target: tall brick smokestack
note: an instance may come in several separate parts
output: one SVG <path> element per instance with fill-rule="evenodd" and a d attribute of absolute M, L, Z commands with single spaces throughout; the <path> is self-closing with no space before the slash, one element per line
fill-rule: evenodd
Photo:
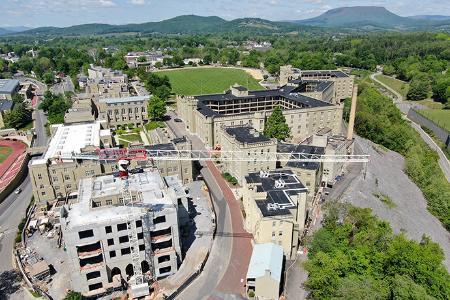
<path fill-rule="evenodd" d="M 353 88 L 352 98 L 350 114 L 349 119 L 348 127 L 347 138 L 348 140 L 352 140 L 353 139 L 353 135 L 355 118 L 357 102 L 358 89 L 358 85 L 355 84 Z"/>

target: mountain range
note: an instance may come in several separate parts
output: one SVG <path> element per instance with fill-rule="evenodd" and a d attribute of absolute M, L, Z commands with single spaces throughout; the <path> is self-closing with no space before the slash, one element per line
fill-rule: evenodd
<path fill-rule="evenodd" d="M 450 16 L 440 16 L 426 15 L 407 17 L 403 17 L 395 14 L 383 7 L 373 6 L 355 6 L 353 7 L 342 7 L 329 10 L 319 16 L 310 19 L 293 21 L 293 23 L 304 25 L 327 27 L 352 28 L 365 28 L 370 27 L 382 29 L 416 30 L 429 29 L 439 29 L 450 25 Z"/>
<path fill-rule="evenodd" d="M 126 33 L 134 33 L 149 34 L 153 33 L 172 34 L 213 33 L 234 33 L 238 32 L 267 34 L 278 33 L 285 33 L 298 31 L 307 32 L 319 32 L 328 31 L 332 28 L 338 29 L 357 30 L 431 30 L 450 31 L 450 17 L 423 15 L 408 17 L 404 17 L 394 14 L 383 7 L 371 6 L 357 6 L 353 7 L 343 7 L 330 10 L 317 17 L 304 20 L 282 21 L 272 21 L 256 18 L 242 18 L 228 21 L 216 16 L 203 17 L 205 16 L 188 15 L 180 16 L 163 21 L 121 25 L 99 24 L 86 24 L 67 27 L 41 27 L 33 29 L 23 30 L 0 29 L 0 35 L 65 36 L 96 35 Z"/>

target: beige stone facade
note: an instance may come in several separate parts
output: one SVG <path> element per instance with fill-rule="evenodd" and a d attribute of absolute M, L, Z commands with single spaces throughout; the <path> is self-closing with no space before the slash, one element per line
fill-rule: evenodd
<path fill-rule="evenodd" d="M 352 96 L 353 85 L 354 83 L 354 78 L 339 70 L 300 70 L 289 65 L 285 66 L 280 66 L 280 73 L 279 84 L 282 86 L 288 84 L 289 81 L 295 79 L 300 79 L 306 81 L 330 81 L 334 82 L 334 91 L 336 99 L 343 100 Z"/>
<path fill-rule="evenodd" d="M 147 109 L 149 98 L 149 96 L 133 96 L 135 97 L 117 98 L 98 99 L 97 106 L 99 114 L 99 119 L 107 120 L 109 126 L 115 128 L 119 125 L 133 124 L 136 126 L 142 125 L 148 121 L 148 114 Z"/>
<path fill-rule="evenodd" d="M 261 133 L 264 129 L 265 123 L 275 107 L 281 106 L 288 125 L 291 129 L 292 141 L 297 143 L 305 139 L 324 127 L 332 128 L 333 132 L 339 133 L 342 117 L 343 105 L 334 105 L 330 103 L 301 95 L 295 94 L 291 95 L 288 90 L 282 90 L 248 91 L 240 91 L 236 92 L 232 91 L 224 94 L 197 96 L 193 97 L 177 96 L 177 110 L 180 117 L 184 120 L 189 131 L 198 135 L 206 145 L 212 148 L 216 147 L 219 142 L 220 129 L 224 126 L 249 125 Z"/>
<path fill-rule="evenodd" d="M 275 171 L 252 173 L 246 176 L 242 190 L 243 196 L 243 202 L 245 213 L 245 228 L 252 233 L 256 243 L 273 243 L 279 245 L 283 248 L 284 255 L 289 259 L 296 256 L 299 240 L 304 228 L 306 213 L 306 202 L 307 190 L 291 170 L 275 170 Z M 289 193 L 284 192 L 289 189 Z"/>
<path fill-rule="evenodd" d="M 275 153 L 277 149 L 277 140 L 268 138 L 254 129 L 245 124 L 244 126 L 224 127 L 221 128 L 220 143 L 221 147 L 221 151 L 228 152 L 228 151 L 248 153 L 249 156 L 262 153 Z M 249 173 L 264 170 L 266 171 L 275 169 L 276 165 L 276 161 L 263 161 L 254 159 L 254 161 L 249 161 L 245 162 L 241 161 L 227 161 L 223 162 L 223 167 L 224 171 L 228 172 L 238 180 L 239 184 L 243 184 L 244 179 Z"/>

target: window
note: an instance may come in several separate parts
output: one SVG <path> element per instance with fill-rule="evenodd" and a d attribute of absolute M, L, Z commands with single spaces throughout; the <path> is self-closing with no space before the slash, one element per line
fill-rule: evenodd
<path fill-rule="evenodd" d="M 41 183 L 39 188 L 42 189 L 44 188 L 44 185 L 42 184 Z"/>
<path fill-rule="evenodd" d="M 272 234 L 272 237 L 275 237 L 275 232 L 273 230 Z"/>
<path fill-rule="evenodd" d="M 102 283 L 100 283 L 102 282 L 98 283 L 90 285 L 89 285 L 88 289 L 89 287 L 89 291 L 91 291 L 99 289 L 103 287 Z"/>
<path fill-rule="evenodd" d="M 44 196 L 47 194 L 43 191 L 42 193 L 41 191 L 41 195 Z"/>
<path fill-rule="evenodd" d="M 71 189 L 72 188 L 71 184 L 67 184 L 66 187 L 67 189 Z"/>
<path fill-rule="evenodd" d="M 110 246 L 114 245 L 114 239 L 112 238 L 108 239 L 107 242 L 108 246 Z"/>
<path fill-rule="evenodd" d="M 42 179 L 42 174 L 38 173 L 40 174 L 37 174 L 38 179 Z"/>
<path fill-rule="evenodd" d="M 283 232 L 281 231 L 279 231 L 279 236 L 282 236 L 283 234 Z"/>
<path fill-rule="evenodd" d="M 164 216 L 159 216 L 155 218 L 154 217 L 153 222 L 155 224 L 157 224 L 166 222 L 166 217 Z"/>
<path fill-rule="evenodd" d="M 112 205 L 112 201 L 113 200 L 109 199 L 105 201 L 105 204 L 108 205 Z"/>
<path fill-rule="evenodd" d="M 126 223 L 122 223 L 117 225 L 117 229 L 118 231 L 122 231 L 127 229 L 127 225 Z"/>
<path fill-rule="evenodd" d="M 119 243 L 125 243 L 129 241 L 129 237 L 127 236 L 122 236 L 120 237 L 119 238 Z"/>
<path fill-rule="evenodd" d="M 162 263 L 165 262 L 170 261 L 170 255 L 164 255 L 159 257 L 158 258 L 158 263 Z"/>
<path fill-rule="evenodd" d="M 112 258 L 116 257 L 116 252 L 114 249 L 113 251 L 109 251 L 109 255 L 111 259 Z"/>
<path fill-rule="evenodd" d="M 86 170 L 85 173 L 86 176 L 93 176 L 95 174 L 94 170 Z"/>
<path fill-rule="evenodd" d="M 136 227 L 139 227 L 137 228 L 142 227 L 142 220 L 137 220 L 136 223 Z"/>
<path fill-rule="evenodd" d="M 70 176 L 69 175 L 65 175 L 64 178 L 66 180 L 70 180 Z"/>
<path fill-rule="evenodd" d="M 92 237 L 94 236 L 93 230 L 91 229 L 88 230 L 80 231 L 78 233 L 80 239 L 82 239 Z"/>
<path fill-rule="evenodd" d="M 130 247 L 126 248 L 121 249 L 121 255 L 127 255 L 131 253 L 131 251 Z"/>
<path fill-rule="evenodd" d="M 112 232 L 112 227 L 110 226 L 106 226 L 105 229 L 105 231 L 107 234 Z"/>
<path fill-rule="evenodd" d="M 53 182 L 58 182 L 58 177 L 53 177 Z"/>
<path fill-rule="evenodd" d="M 56 174 L 56 170 L 53 169 L 52 172 L 52 174 Z"/>
<path fill-rule="evenodd" d="M 141 232 L 137 234 L 138 239 L 143 239 L 143 232 Z"/>
<path fill-rule="evenodd" d="M 143 244 L 141 245 L 139 245 L 139 251 L 144 251 L 145 249 L 145 245 Z"/>
<path fill-rule="evenodd" d="M 89 280 L 100 277 L 101 275 L 100 271 L 96 271 L 92 272 L 86 274 L 86 279 Z"/>
<path fill-rule="evenodd" d="M 164 267 L 159 269 L 159 273 L 162 274 L 167 273 L 171 271 L 171 266 L 166 266 L 168 267 Z"/>

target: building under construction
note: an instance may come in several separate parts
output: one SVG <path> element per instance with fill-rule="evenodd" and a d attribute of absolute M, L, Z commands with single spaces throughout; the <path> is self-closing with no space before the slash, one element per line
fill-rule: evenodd
<path fill-rule="evenodd" d="M 132 174 L 126 179 L 110 175 L 104 175 L 82 179 L 79 186 L 78 199 L 64 207 L 61 216 L 61 225 L 64 243 L 70 262 L 73 289 L 81 292 L 86 296 L 92 297 L 130 286 L 140 286 L 140 293 L 148 294 L 149 290 L 148 283 L 174 274 L 177 270 L 182 257 L 179 235 L 178 212 L 179 195 L 174 188 L 169 186 L 157 169 L 144 169 L 142 173 Z M 129 195 L 129 201 L 124 201 L 124 187 Z M 141 274 L 141 285 L 137 280 L 135 273 Z M 132 246 L 138 244 L 139 251 Z"/>

